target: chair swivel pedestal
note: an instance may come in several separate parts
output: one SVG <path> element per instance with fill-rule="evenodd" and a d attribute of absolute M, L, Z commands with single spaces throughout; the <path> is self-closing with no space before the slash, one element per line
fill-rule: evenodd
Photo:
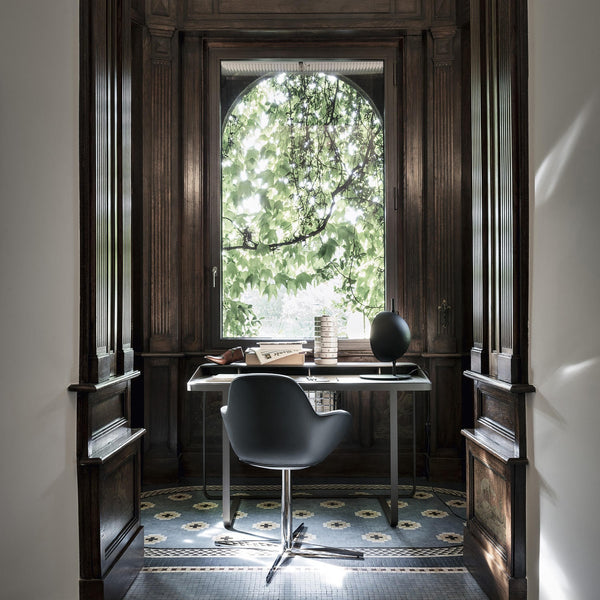
<path fill-rule="evenodd" d="M 244 541 L 216 541 L 216 545 L 254 545 L 261 550 L 279 545 L 279 551 L 266 577 L 266 582 L 270 582 L 278 566 L 293 556 L 363 559 L 363 552 L 318 545 L 302 546 L 302 538 L 305 528 L 303 523 L 293 531 L 291 471 L 317 465 L 328 456 L 350 430 L 351 416 L 347 411 L 337 410 L 318 414 L 313 409 L 304 392 L 294 380 L 284 375 L 272 374 L 248 374 L 235 379 L 230 388 L 227 406 L 221 408 L 224 423 L 233 449 L 241 461 L 260 468 L 282 471 L 281 539 L 266 542 Z"/>

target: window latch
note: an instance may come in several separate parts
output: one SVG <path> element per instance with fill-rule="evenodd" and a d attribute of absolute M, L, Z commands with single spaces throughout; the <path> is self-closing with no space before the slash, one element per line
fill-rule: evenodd
<path fill-rule="evenodd" d="M 213 266 L 212 269 L 212 287 L 215 288 L 216 288 L 216 282 L 218 270 L 218 268 L 217 266 Z"/>

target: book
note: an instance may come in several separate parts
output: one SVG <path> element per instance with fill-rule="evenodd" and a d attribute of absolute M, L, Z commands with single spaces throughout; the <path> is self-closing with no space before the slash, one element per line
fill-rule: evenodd
<path fill-rule="evenodd" d="M 258 342 L 258 346 L 260 350 L 286 351 L 289 350 L 299 352 L 308 350 L 302 346 L 307 343 L 304 339 L 303 341 L 270 341 Z"/>
<path fill-rule="evenodd" d="M 279 345 L 273 348 L 266 348 L 262 347 L 250 348 L 246 349 L 246 364 L 251 365 L 269 365 L 273 364 L 284 365 L 304 365 L 304 356 L 308 349 L 301 347 L 297 348 L 286 348 Z"/>

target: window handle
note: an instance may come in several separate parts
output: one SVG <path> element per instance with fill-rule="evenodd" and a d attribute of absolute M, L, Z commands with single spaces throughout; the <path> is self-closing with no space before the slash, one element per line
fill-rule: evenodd
<path fill-rule="evenodd" d="M 218 270 L 218 268 L 217 266 L 213 266 L 212 269 L 212 287 L 215 288 L 216 288 L 216 282 Z"/>

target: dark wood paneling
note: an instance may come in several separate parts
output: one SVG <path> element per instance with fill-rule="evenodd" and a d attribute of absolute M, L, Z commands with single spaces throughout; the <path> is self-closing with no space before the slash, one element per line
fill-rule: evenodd
<path fill-rule="evenodd" d="M 217 0 L 218 11 L 221 13 L 254 14 L 268 13 L 275 14 L 292 14 L 339 13 L 343 14 L 362 13 L 390 13 L 393 9 L 394 0 L 371 0 L 366 3 L 362 0 L 329 0 L 325 2 L 318 0 L 262 0 L 258 2 L 249 2 L 245 0 Z"/>
<path fill-rule="evenodd" d="M 525 543 L 525 495 L 524 491 L 526 459 L 509 457 L 492 453 L 469 437 L 467 443 L 467 527 L 465 531 L 464 550 L 465 563 L 489 597 L 503 599 L 526 599 L 527 582 L 524 547 Z"/>
<path fill-rule="evenodd" d="M 435 21 L 448 21 L 453 22 L 456 18 L 456 0 L 434 0 L 433 8 Z"/>
<path fill-rule="evenodd" d="M 85 600 L 119 600 L 136 577 L 143 564 L 143 528 L 140 521 L 140 462 L 141 450 L 138 437 L 131 443 L 127 444 L 106 460 L 93 457 L 81 464 L 79 476 L 81 560 L 80 577 L 80 599 Z"/>
<path fill-rule="evenodd" d="M 185 36 L 181 47 L 182 59 L 182 124 L 181 135 L 183 184 L 182 191 L 182 248 L 181 252 L 182 284 L 182 306 L 182 347 L 185 352 L 201 351 L 204 338 L 204 324 L 206 320 L 203 299 L 207 284 L 203 259 L 205 222 L 204 189 L 203 121 L 202 116 L 203 105 L 203 74 L 204 68 L 201 38 L 193 36 Z"/>
<path fill-rule="evenodd" d="M 434 11 L 433 0 L 375 0 L 368 2 L 361 0 L 332 0 L 325 2 L 313 0 L 183 0 L 179 4 L 180 11 L 179 24 L 182 29 L 190 31 L 233 30 L 249 30 L 262 31 L 283 29 L 290 30 L 356 29 L 387 30 L 418 26 L 424 28 L 430 26 L 434 18 L 437 23 L 453 22 L 454 17 L 454 0 L 439 2 Z M 148 22 L 164 23 L 173 18 L 165 16 L 166 10 L 147 12 L 146 18 Z"/>
<path fill-rule="evenodd" d="M 489 374 L 505 382 L 519 382 L 526 376 L 527 302 L 528 161 L 527 156 L 527 86 L 526 3 L 514 1 L 479 0 L 471 3 L 472 93 L 473 214 L 474 302 L 473 327 L 474 337 L 472 370 Z"/>
<path fill-rule="evenodd" d="M 121 2 L 117 5 L 121 13 L 114 16 L 116 36 L 115 43 L 115 61 L 117 69 L 116 86 L 115 126 L 116 150 L 116 205 L 115 218 L 117 258 L 116 265 L 116 297 L 115 301 L 116 329 L 116 374 L 128 373 L 133 370 L 134 354 L 132 344 L 132 206 L 132 115 L 131 111 L 132 99 L 132 36 L 128 2 Z"/>
<path fill-rule="evenodd" d="M 432 30 L 429 45 L 430 56 L 428 90 L 428 156 L 427 213 L 427 261 L 426 278 L 427 284 L 425 292 L 427 323 L 427 351 L 431 353 L 456 353 L 462 351 L 462 246 L 460 238 L 462 210 L 461 199 L 461 134 L 460 87 L 455 82 L 460 81 L 459 34 L 454 28 L 437 28 Z"/>
<path fill-rule="evenodd" d="M 468 505 L 465 541 L 465 563 L 490 597 L 511 599 L 526 598 L 525 514 L 525 490 L 527 442 L 525 432 L 525 395 L 535 390 L 527 384 L 508 384 L 467 370 L 466 375 L 474 380 L 474 398 L 475 428 L 463 431 L 467 445 L 467 495 Z"/>
<path fill-rule="evenodd" d="M 140 522 L 141 440 L 144 430 L 131 428 L 130 393 L 131 380 L 140 375 L 133 368 L 132 327 L 132 79 L 132 52 L 131 17 L 141 18 L 139 2 L 132 6 L 130 0 L 92 0 L 80 3 L 80 125 L 81 291 L 80 358 L 79 382 L 68 389 L 77 392 L 77 443 L 80 558 L 80 598 L 93 600 L 118 599 L 122 597 L 143 565 L 143 529 Z"/>
<path fill-rule="evenodd" d="M 148 157 L 146 178 L 148 187 L 144 209 L 147 228 L 144 234 L 147 238 L 144 246 L 149 305 L 149 328 L 148 335 L 150 352 L 171 352 L 179 349 L 179 280 L 180 268 L 178 159 L 177 126 L 178 120 L 177 73 L 178 38 L 172 30 L 154 29 L 150 32 L 150 54 L 147 70 L 148 74 L 146 104 L 149 119 L 144 125 L 148 128 L 144 150 Z"/>
<path fill-rule="evenodd" d="M 465 537 L 465 563 L 491 598 L 526 598 L 525 536 L 526 394 L 535 390 L 527 384 L 527 361 L 528 227 L 527 84 L 526 3 L 518 0 L 470 0 L 472 182 L 473 322 L 473 345 L 471 351 L 471 369 L 464 374 L 474 381 L 474 428 L 462 431 L 467 440 L 467 495 L 469 504 Z"/>
<path fill-rule="evenodd" d="M 425 176 L 427 168 L 425 162 L 425 42 L 423 33 L 407 36 L 404 43 L 404 66 L 402 94 L 404 101 L 404 117 L 399 120 L 404 129 L 404 151 L 403 220 L 406 243 L 401 246 L 404 250 L 403 255 L 403 280 L 411 283 L 403 286 L 403 302 L 405 310 L 405 318 L 411 329 L 411 352 L 422 353 L 426 348 L 426 335 L 424 317 L 425 296 L 424 259 L 424 243 L 423 238 L 424 224 Z"/>
<path fill-rule="evenodd" d="M 179 471 L 178 459 L 179 361 L 182 356 L 163 356 L 143 355 L 143 362 L 145 399 L 144 404 L 144 425 L 148 431 L 144 441 L 144 480 L 149 481 L 177 481 Z"/>
<path fill-rule="evenodd" d="M 472 241 L 473 283 L 472 295 L 473 317 L 473 345 L 471 351 L 471 370 L 480 373 L 489 373 L 489 322 L 487 318 L 488 302 L 488 252 L 487 201 L 488 179 L 484 171 L 487 160 L 487 143 L 487 129 L 484 125 L 487 121 L 487 105 L 483 100 L 483 64 L 481 55 L 485 40 L 481 40 L 483 33 L 481 26 L 480 3 L 475 1 L 471 6 L 472 15 L 471 22 L 471 66 L 471 125 L 472 155 L 471 178 L 472 200 Z"/>
<path fill-rule="evenodd" d="M 434 480 L 441 480 L 445 478 L 460 479 L 464 476 L 462 441 L 460 432 L 463 422 L 461 378 L 462 366 L 462 359 L 459 355 L 454 357 L 441 355 L 437 357 L 430 357 L 428 361 L 428 370 L 432 383 L 432 390 L 429 394 L 427 399 L 429 406 L 428 428 L 429 432 L 429 471 Z"/>

